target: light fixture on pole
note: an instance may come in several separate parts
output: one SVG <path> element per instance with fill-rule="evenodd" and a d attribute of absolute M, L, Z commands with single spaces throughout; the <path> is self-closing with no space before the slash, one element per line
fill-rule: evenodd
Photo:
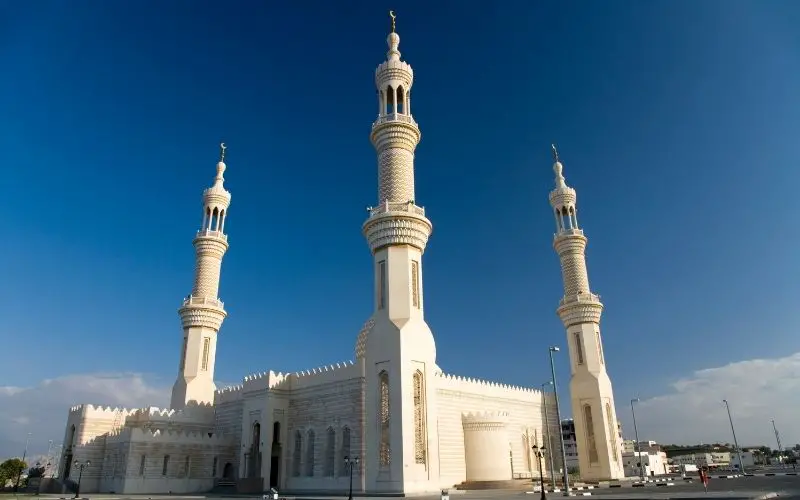
<path fill-rule="evenodd" d="M 353 472 L 354 466 L 357 466 L 359 464 L 360 460 L 358 456 L 353 457 L 345 456 L 344 459 L 346 467 L 349 469 L 349 489 L 348 500 L 353 500 Z"/>
<path fill-rule="evenodd" d="M 543 459 L 546 448 L 545 446 L 539 447 L 535 444 L 532 447 L 535 456 L 537 456 L 540 475 L 541 500 L 546 500 L 546 496 L 544 484 L 543 469 L 542 459 Z"/>
<path fill-rule="evenodd" d="M 561 428 L 561 419 L 559 402 L 557 388 L 556 376 L 553 353 L 561 350 L 556 346 L 550 346 L 549 351 L 554 397 L 557 417 L 559 424 L 559 435 L 562 458 L 562 464 L 564 488 L 564 496 L 569 496 L 569 482 L 566 457 L 565 446 L 563 434 L 563 430 Z"/>
<path fill-rule="evenodd" d="M 742 460 L 741 453 L 736 436 L 734 426 L 732 419 L 730 408 L 728 401 L 725 398 L 723 401 L 726 407 L 728 415 L 733 437 L 739 463 L 739 469 L 740 473 L 744 474 L 745 472 Z"/>
<path fill-rule="evenodd" d="M 29 443 L 30 438 L 32 433 L 28 432 L 27 434 L 25 447 L 21 462 L 23 466 L 18 472 L 13 491 L 16 493 L 18 490 L 21 478 L 21 475 L 25 466 L 25 461 L 27 454 Z"/>
<path fill-rule="evenodd" d="M 641 445 L 639 440 L 634 403 L 640 401 L 640 398 L 631 399 L 631 407 L 633 419 L 634 428 L 635 432 L 636 446 L 635 448 L 637 453 L 640 476 L 642 483 L 644 483 L 644 467 L 641 452 Z"/>
<path fill-rule="evenodd" d="M 83 471 L 91 465 L 91 460 L 85 460 L 84 462 L 76 461 L 74 467 L 79 470 L 79 475 L 75 494 L 74 499 L 78 499 L 80 494 L 80 490 Z"/>
<path fill-rule="evenodd" d="M 542 384 L 543 407 L 545 424 L 546 436 L 548 449 L 553 449 L 553 442 L 551 437 L 548 412 L 546 388 L 548 386 L 552 386 L 552 381 L 549 381 Z M 555 489 L 555 473 L 553 453 L 552 452 L 548 454 L 550 471 L 550 479 L 554 489 Z M 558 422 L 559 433 L 560 431 L 560 422 Z"/>

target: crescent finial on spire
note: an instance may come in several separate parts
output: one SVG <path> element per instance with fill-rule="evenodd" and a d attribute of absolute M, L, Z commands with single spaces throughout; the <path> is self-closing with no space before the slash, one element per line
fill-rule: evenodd
<path fill-rule="evenodd" d="M 391 32 L 395 34 L 396 26 L 396 15 L 394 11 L 390 9 L 389 14 L 389 15 L 391 19 Z"/>
<path fill-rule="evenodd" d="M 225 152 L 227 148 L 224 142 L 220 143 L 220 162 L 224 162 L 225 154 Z"/>
<path fill-rule="evenodd" d="M 552 153 L 554 161 L 554 162 L 558 162 L 560 161 L 558 152 L 555 144 L 551 144 Z"/>

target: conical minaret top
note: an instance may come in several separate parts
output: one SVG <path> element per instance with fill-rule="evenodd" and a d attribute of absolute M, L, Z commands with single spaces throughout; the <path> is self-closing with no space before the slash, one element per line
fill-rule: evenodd
<path fill-rule="evenodd" d="M 411 113 L 411 89 L 413 85 L 413 71 L 410 65 L 400 59 L 399 44 L 400 38 L 396 31 L 396 15 L 390 10 L 391 30 L 387 38 L 388 50 L 387 59 L 378 66 L 375 72 L 378 102 L 378 117 L 373 123 L 370 137 L 378 156 L 378 205 L 369 208 L 370 216 L 363 229 L 373 252 L 386 245 L 405 244 L 424 250 L 432 228 L 422 207 L 416 205 L 415 194 L 414 163 L 415 149 L 421 138 L 420 130 Z M 389 225 L 385 219 L 393 219 Z M 376 224 L 379 217 L 382 224 Z"/>

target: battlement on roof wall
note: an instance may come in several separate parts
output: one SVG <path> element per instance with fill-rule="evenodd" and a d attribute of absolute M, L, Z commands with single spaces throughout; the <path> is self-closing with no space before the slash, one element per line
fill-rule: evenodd
<path fill-rule="evenodd" d="M 155 407 L 141 408 L 130 414 L 126 420 L 126 424 L 136 426 L 151 423 L 186 424 L 211 424 L 214 420 L 214 407 L 209 404 L 192 404 L 178 410 Z"/>
<path fill-rule="evenodd" d="M 469 422 L 480 423 L 489 422 L 501 422 L 503 423 L 508 422 L 510 417 L 509 412 L 503 411 L 478 411 L 476 412 L 468 412 L 462 413 L 462 422 Z"/>
<path fill-rule="evenodd" d="M 269 371 L 254 373 L 243 377 L 242 383 L 217 390 L 215 394 L 215 400 L 216 404 L 234 401 L 242 398 L 243 394 L 251 392 L 276 389 L 293 390 L 310 386 L 341 381 L 360 376 L 360 368 L 352 361 L 346 361 L 302 371 L 285 373 L 281 372 Z"/>
<path fill-rule="evenodd" d="M 79 415 L 88 419 L 114 419 L 121 414 L 124 418 L 139 410 L 120 407 L 103 406 L 88 404 L 80 404 L 70 408 L 70 416 L 75 416 Z"/>
<path fill-rule="evenodd" d="M 149 430 L 135 427 L 126 427 L 109 433 L 106 437 L 106 444 L 133 442 L 138 443 L 153 443 L 215 445 L 233 445 L 233 438 L 217 432 L 198 432 Z"/>
<path fill-rule="evenodd" d="M 507 397 L 517 399 L 536 400 L 540 398 L 542 393 L 539 389 L 511 385 L 467 377 L 443 373 L 436 373 L 436 382 L 438 390 L 462 391 L 472 393 L 477 393 L 489 396 L 498 397 Z"/>

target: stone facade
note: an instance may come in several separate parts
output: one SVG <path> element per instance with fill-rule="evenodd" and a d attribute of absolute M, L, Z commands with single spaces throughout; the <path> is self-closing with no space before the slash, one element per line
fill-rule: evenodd
<path fill-rule="evenodd" d="M 413 69 L 400 59 L 399 38 L 392 27 L 387 58 L 375 71 L 379 113 L 370 135 L 378 160 L 378 205 L 371 207 L 362 229 L 373 259 L 373 313 L 356 337 L 355 360 L 289 374 L 267 371 L 244 377 L 241 384 L 216 390 L 213 380 L 217 337 L 226 313 L 218 294 L 222 260 L 228 245 L 225 222 L 231 197 L 224 187 L 224 144 L 214 185 L 203 193 L 203 220 L 195 238 L 196 268 L 193 290 L 179 309 L 183 328 L 183 344 L 170 408 L 118 409 L 82 405 L 71 409 L 67 420 L 62 478 L 74 479 L 73 463 L 92 461 L 83 474 L 81 491 L 111 493 L 197 493 L 225 487 L 256 494 L 274 487 L 284 492 L 345 493 L 352 473 L 355 492 L 398 495 L 433 493 L 466 481 L 503 481 L 540 475 L 530 447 L 545 445 L 545 436 L 560 433 L 553 393 L 445 374 L 437 364 L 435 339 L 424 317 L 423 255 L 434 226 L 414 198 L 414 151 L 422 135 L 410 107 Z M 583 335 L 584 357 L 594 368 L 603 363 L 597 323 L 587 320 L 599 315 L 601 304 L 589 292 L 580 239 L 558 240 L 568 294 L 562 302 L 564 325 Z M 614 423 L 613 401 L 610 414 L 598 408 L 593 426 L 595 444 L 588 453 L 612 459 L 611 444 L 603 439 L 606 422 Z M 567 186 L 556 195 L 558 224 L 574 216 L 574 207 L 563 205 L 576 197 Z M 605 390 L 580 389 L 576 394 L 608 402 L 611 382 Z M 351 472 L 345 458 L 360 459 Z M 573 400 L 579 409 L 584 399 Z M 598 349 L 588 349 L 596 340 Z"/>

